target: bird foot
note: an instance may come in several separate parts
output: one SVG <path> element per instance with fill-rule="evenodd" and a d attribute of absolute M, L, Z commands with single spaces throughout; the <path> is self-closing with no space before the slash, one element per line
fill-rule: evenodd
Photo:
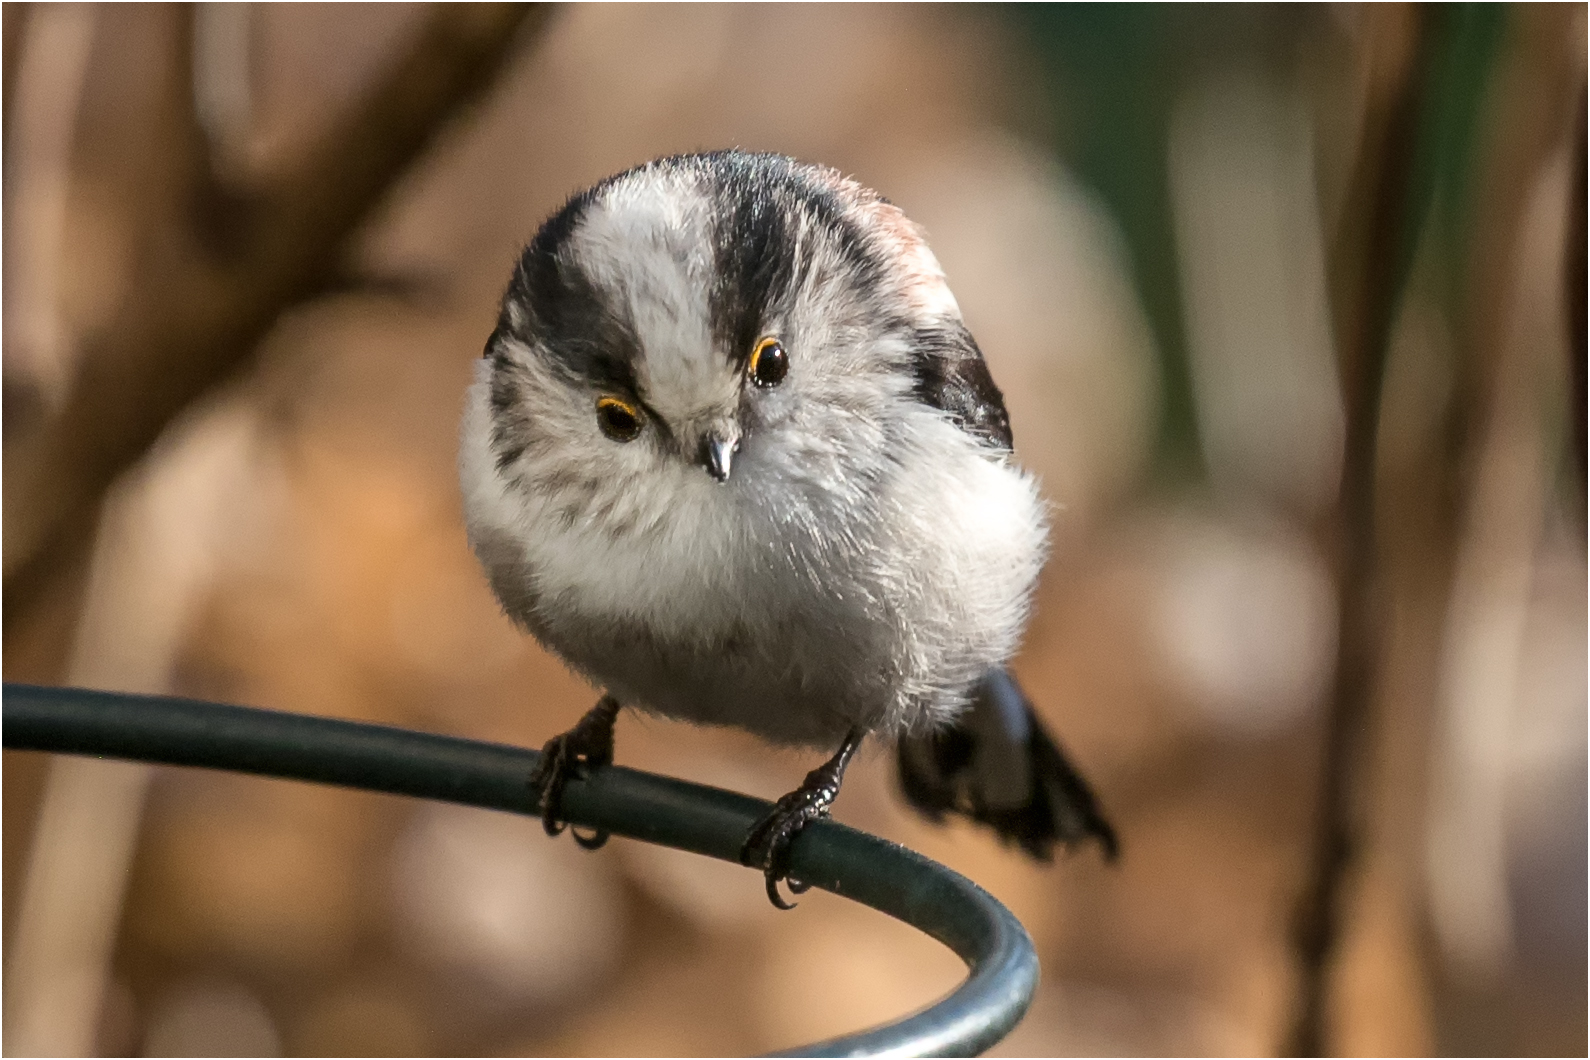
<path fill-rule="evenodd" d="M 826 817 L 839 792 L 845 770 L 862 738 L 862 733 L 852 732 L 834 758 L 808 774 L 801 786 L 779 799 L 773 810 L 753 827 L 741 848 L 740 860 L 743 865 L 763 868 L 767 894 L 773 905 L 782 910 L 794 909 L 794 903 L 786 902 L 779 893 L 778 884 L 783 880 L 794 895 L 804 893 L 811 885 L 789 876 L 788 865 L 791 844 L 796 836 L 811 822 Z"/>
<path fill-rule="evenodd" d="M 544 829 L 549 836 L 557 837 L 569 826 L 561 818 L 561 801 L 564 787 L 571 777 L 585 777 L 590 769 L 611 765 L 614 755 L 614 726 L 620 706 L 611 696 L 604 696 L 572 729 L 551 739 L 544 745 L 540 762 L 530 779 L 530 786 L 537 792 Z M 611 836 L 606 830 L 599 830 L 589 837 L 576 832 L 571 833 L 582 849 L 593 850 L 602 847 Z"/>
<path fill-rule="evenodd" d="M 831 786 L 810 787 L 804 786 L 782 797 L 773 810 L 754 827 L 743 844 L 740 854 L 741 864 L 763 868 L 768 897 L 776 907 L 787 910 L 794 907 L 793 903 L 786 902 L 779 893 L 778 882 L 786 881 L 792 893 L 801 894 L 809 886 L 788 876 L 789 849 L 793 839 L 808 824 L 827 815 L 839 789 L 836 784 Z"/>

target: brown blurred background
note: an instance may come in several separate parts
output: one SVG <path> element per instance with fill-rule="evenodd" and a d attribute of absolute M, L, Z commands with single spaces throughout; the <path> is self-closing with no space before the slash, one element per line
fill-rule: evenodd
<path fill-rule="evenodd" d="M 4 678 L 187 695 L 537 746 L 575 721 L 596 696 L 502 617 L 464 541 L 453 462 L 462 395 L 518 249 L 567 194 L 662 153 L 737 145 L 831 164 L 880 190 L 923 225 L 1008 400 L 1019 454 L 1055 507 L 1055 546 L 1017 673 L 1099 790 L 1124 839 L 1123 862 L 1105 869 L 1091 851 L 1039 868 L 970 827 L 930 828 L 897 801 L 888 756 L 873 750 L 853 771 L 835 815 L 955 866 L 1005 901 L 1034 934 L 1045 976 L 1031 1013 L 998 1054 L 1585 1053 L 1586 1040 L 1585 16 L 1583 7 L 1067 8 L 803 6 L 8 5 L 4 5 Z M 886 917 L 821 893 L 776 913 L 753 872 L 620 839 L 591 856 L 510 815 L 219 773 L 4 754 L 4 1047 L 6 1054 L 745 1054 L 857 1029 L 929 1004 L 965 974 L 952 954 Z M 775 797 L 815 763 L 741 736 L 626 716 L 617 743 L 621 763 Z"/>

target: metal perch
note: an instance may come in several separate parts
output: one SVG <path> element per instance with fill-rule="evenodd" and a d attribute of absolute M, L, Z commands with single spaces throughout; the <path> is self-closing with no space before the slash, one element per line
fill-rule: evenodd
<path fill-rule="evenodd" d="M 370 724 L 175 698 L 6 683 L 3 701 L 3 745 L 8 749 L 105 756 L 310 781 L 536 815 L 541 811 L 528 781 L 540 758 L 537 751 Z M 966 878 L 903 847 L 827 820 L 807 827 L 793 847 L 792 868 L 801 880 L 898 918 L 945 944 L 967 963 L 971 975 L 938 1003 L 893 1023 L 792 1050 L 786 1056 L 973 1056 L 1001 1040 L 1024 1015 L 1038 984 L 1039 963 L 1029 934 L 1006 908 Z M 608 767 L 567 785 L 561 809 L 570 823 L 737 863 L 744 836 L 770 804 L 744 795 L 619 767 Z"/>

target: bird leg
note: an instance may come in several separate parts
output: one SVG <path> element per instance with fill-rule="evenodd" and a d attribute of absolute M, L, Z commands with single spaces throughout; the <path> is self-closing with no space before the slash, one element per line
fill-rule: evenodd
<path fill-rule="evenodd" d="M 866 734 L 857 727 L 849 732 L 838 752 L 824 764 L 809 773 L 800 787 L 779 799 L 773 810 L 751 830 L 741 849 L 740 860 L 743 865 L 763 867 L 767 892 L 771 902 L 780 909 L 792 909 L 794 904 L 784 902 L 778 891 L 778 881 L 785 880 L 792 892 L 798 894 L 808 889 L 809 885 L 788 876 L 789 849 L 794 838 L 810 822 L 826 817 L 839 792 L 846 768 Z"/>
<path fill-rule="evenodd" d="M 538 794 L 543 826 L 549 836 L 558 836 L 568 825 L 560 819 L 563 788 L 571 777 L 584 777 L 589 769 L 610 765 L 614 755 L 614 728 L 620 705 L 611 695 L 604 695 L 594 707 L 570 730 L 553 738 L 544 745 L 540 762 L 530 779 L 530 785 Z M 589 838 L 573 832 L 574 839 L 583 848 L 593 850 L 605 845 L 610 833 L 600 830 Z"/>

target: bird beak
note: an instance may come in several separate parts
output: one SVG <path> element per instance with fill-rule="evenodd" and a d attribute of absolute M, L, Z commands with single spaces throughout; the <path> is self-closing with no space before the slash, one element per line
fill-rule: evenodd
<path fill-rule="evenodd" d="M 702 440 L 700 460 L 714 480 L 720 483 L 726 482 L 730 475 L 732 459 L 739 446 L 739 440 L 735 437 L 727 437 L 715 431 L 706 434 Z"/>

